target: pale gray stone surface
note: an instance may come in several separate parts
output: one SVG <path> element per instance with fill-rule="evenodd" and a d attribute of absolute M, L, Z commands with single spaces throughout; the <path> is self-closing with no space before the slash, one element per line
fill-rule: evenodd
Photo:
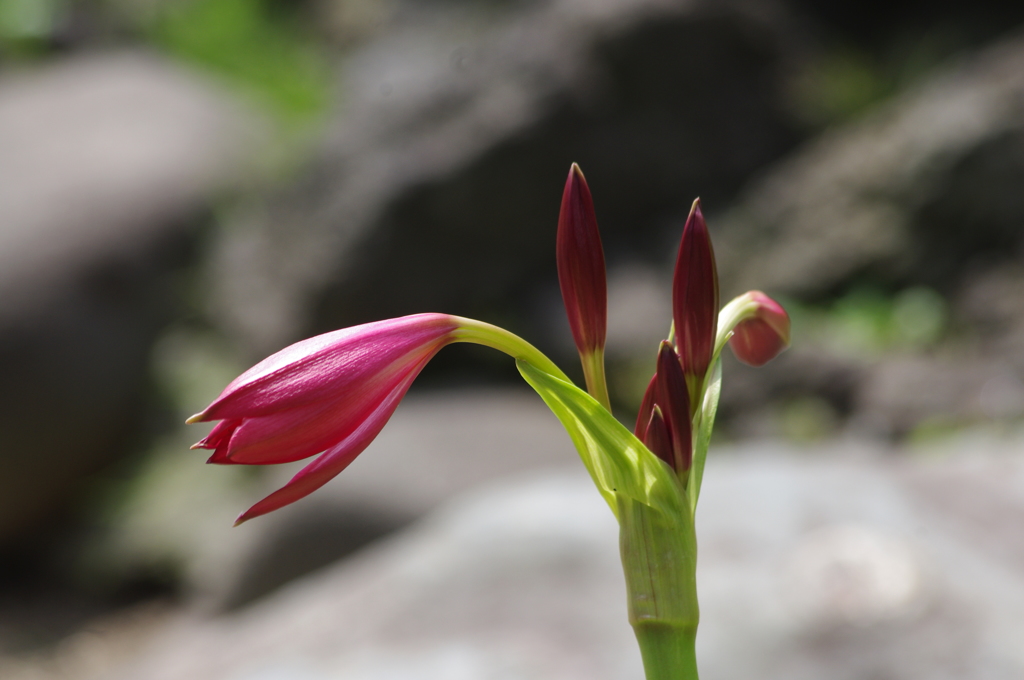
<path fill-rule="evenodd" d="M 1024 654 L 1019 642 L 1024 634 L 1024 551 L 1019 529 L 1024 510 L 1024 448 L 1019 437 L 974 437 L 928 447 L 899 460 L 868 446 L 836 444 L 809 450 L 766 444 L 714 448 L 697 517 L 700 548 L 698 583 L 702 609 L 698 655 L 703 678 L 953 680 L 1010 680 L 1024 675 Z M 153 639 L 129 664 L 103 678 L 141 680 L 321 680 L 387 678 L 638 678 L 641 671 L 625 610 L 614 520 L 580 467 L 565 472 L 528 474 L 466 492 L 400 533 L 233 614 L 211 619 L 185 615 Z"/>
<path fill-rule="evenodd" d="M 415 391 L 407 397 L 374 443 L 341 475 L 308 498 L 230 531 L 231 523 L 239 513 L 287 481 L 306 462 L 260 469 L 202 465 L 209 451 L 186 451 L 184 442 L 164 448 L 133 484 L 131 497 L 102 539 L 93 545 L 91 559 L 108 571 L 128 571 L 152 564 L 180 564 L 190 596 L 212 609 L 237 606 L 421 517 L 452 496 L 501 477 L 530 470 L 575 467 L 579 462 L 558 422 L 532 390 L 521 388 L 463 390 L 447 392 Z M 194 440 L 200 439 L 205 429 L 195 425 Z"/>

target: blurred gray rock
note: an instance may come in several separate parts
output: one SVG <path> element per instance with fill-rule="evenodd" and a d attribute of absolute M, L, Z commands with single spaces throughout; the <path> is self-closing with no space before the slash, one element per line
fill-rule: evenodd
<path fill-rule="evenodd" d="M 537 396 L 526 388 L 443 392 L 427 391 L 409 395 L 375 442 L 344 473 L 306 499 L 229 531 L 232 521 L 242 511 L 286 482 L 302 464 L 264 468 L 265 475 L 253 477 L 251 468 L 204 466 L 205 452 L 186 453 L 184 443 L 169 447 L 149 462 L 105 536 L 92 540 L 85 560 L 98 577 L 112 579 L 155 565 L 179 565 L 189 598 L 209 611 L 236 607 L 346 555 L 410 523 L 457 494 L 495 479 L 531 470 L 574 467 L 579 461 L 560 425 Z"/>
<path fill-rule="evenodd" d="M 1018 531 L 1024 512 L 1024 450 L 1019 433 L 1010 439 L 978 435 L 927 449 L 928 456 L 893 458 L 882 451 L 835 444 L 824 450 L 801 450 L 769 445 L 714 449 L 697 517 L 701 553 L 698 578 L 702 614 L 697 655 L 703 676 L 802 680 L 883 677 L 895 680 L 1010 680 L 1024 673 L 1019 643 L 1024 602 L 1024 547 Z M 426 678 L 639 678 L 640 662 L 626 617 L 614 519 L 579 466 L 573 471 L 512 479 L 462 495 L 404 532 L 232 615 L 211 619 L 187 615 L 161 629 L 132 661 L 100 676 L 108 679 L 175 680 Z"/>
<path fill-rule="evenodd" d="M 191 259 L 196 235 L 215 194 L 239 177 L 238 162 L 251 151 L 256 132 L 252 118 L 195 77 L 149 55 L 127 52 L 79 57 L 59 63 L 6 72 L 0 80 L 0 363 L 0 543 L 26 530 L 62 506 L 82 476 L 118 458 L 137 431 L 144 411 L 148 350 L 158 331 L 175 314 L 176 274 Z"/>
<path fill-rule="evenodd" d="M 949 295 L 972 269 L 995 261 L 1019 258 L 1024 241 L 1024 195 L 1018 190 L 1024 180 L 1024 36 L 1019 35 L 959 61 L 851 125 L 832 130 L 777 165 L 743 196 L 738 207 L 718 221 L 716 248 L 723 285 L 736 294 L 752 287 L 804 297 L 820 296 L 847 285 L 853 277 L 867 273 L 894 284 L 923 283 Z"/>
<path fill-rule="evenodd" d="M 954 341 L 931 351 L 858 362 L 835 357 L 833 363 L 853 378 L 843 381 L 845 396 L 836 400 L 817 387 L 806 390 L 826 398 L 843 416 L 852 413 L 859 426 L 884 435 L 902 435 L 924 421 L 963 423 L 994 417 L 1010 419 L 1024 417 L 1024 367 L 1019 359 L 1024 342 L 1024 312 L 1019 303 L 1024 267 L 1024 98 L 1024 35 L 1019 33 L 974 55 L 962 57 L 928 80 L 852 124 L 832 130 L 778 164 L 744 194 L 737 207 L 714 221 L 720 277 L 728 296 L 752 287 L 815 302 L 865 282 L 890 290 L 925 284 L 952 302 Z M 796 352 L 784 363 L 793 374 L 783 377 L 778 366 L 749 379 L 763 382 L 760 393 L 785 393 L 793 383 L 812 384 L 797 356 L 801 339 L 795 330 Z"/>
<path fill-rule="evenodd" d="M 661 238 L 670 221 L 682 218 L 696 194 L 722 202 L 754 171 L 792 146 L 797 136 L 781 101 L 781 70 L 796 41 L 776 3 L 639 0 L 548 0 L 504 3 L 395 3 L 390 27 L 347 58 L 343 83 L 344 103 L 319 158 L 294 186 L 242 221 L 246 226 L 226 233 L 215 268 L 215 315 L 261 354 L 304 332 L 425 310 L 515 319 L 521 332 L 550 330 L 546 302 L 557 293 L 553 247 L 560 195 L 570 163 L 578 160 L 588 175 L 609 252 L 635 253 L 662 262 L 679 235 Z"/>

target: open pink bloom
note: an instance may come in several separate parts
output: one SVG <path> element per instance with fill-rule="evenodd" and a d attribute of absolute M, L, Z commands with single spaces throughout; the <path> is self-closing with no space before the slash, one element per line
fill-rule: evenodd
<path fill-rule="evenodd" d="M 790 341 L 790 320 L 784 308 L 775 301 L 760 291 L 750 291 L 745 295 L 756 306 L 752 314 L 739 322 L 735 327 L 729 343 L 736 357 L 741 361 L 753 366 L 761 366 L 774 358 L 788 346 Z"/>
<path fill-rule="evenodd" d="M 439 349 L 453 341 L 458 325 L 452 316 L 441 314 L 420 314 L 343 329 L 298 342 L 264 360 L 231 382 L 217 399 L 188 422 L 221 420 L 208 436 L 193 447 L 215 450 L 208 462 L 224 464 L 272 464 L 296 461 L 323 452 L 316 460 L 302 469 L 284 486 L 239 516 L 238 523 L 281 507 L 313 492 L 347 467 L 380 432 L 420 371 Z"/>
<path fill-rule="evenodd" d="M 673 317 L 678 353 L 691 390 L 691 402 L 696 403 L 697 392 L 711 362 L 715 344 L 719 306 L 719 295 L 716 265 L 709 235 L 698 198 L 693 204 L 684 227 L 673 278 Z"/>

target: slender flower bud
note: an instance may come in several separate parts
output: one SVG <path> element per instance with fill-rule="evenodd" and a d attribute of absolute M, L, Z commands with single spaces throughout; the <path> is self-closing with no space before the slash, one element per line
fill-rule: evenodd
<path fill-rule="evenodd" d="M 652 377 L 642 399 L 634 431 L 634 435 L 642 441 L 645 441 L 645 434 L 647 430 L 655 403 L 655 397 L 657 389 L 657 373 Z"/>
<path fill-rule="evenodd" d="M 606 335 L 607 304 L 605 262 L 590 191 L 580 168 L 574 163 L 571 167 L 564 189 L 559 217 L 556 248 L 556 255 L 560 286 L 572 333 L 580 356 L 588 392 L 604 406 L 611 409 L 604 369 L 604 347 Z"/>
<path fill-rule="evenodd" d="M 607 303 L 605 261 L 590 190 L 579 166 L 574 163 L 570 169 L 563 193 L 558 224 L 556 256 L 560 287 L 574 340 L 581 355 L 604 349 L 606 335 Z"/>
<path fill-rule="evenodd" d="M 719 299 L 718 281 L 714 254 L 698 198 L 693 204 L 684 227 L 673 279 L 673 317 L 677 348 L 690 389 L 691 402 L 696 403 L 700 387 L 712 358 L 716 335 Z"/>
<path fill-rule="evenodd" d="M 736 325 L 729 343 L 735 355 L 740 361 L 753 366 L 761 366 L 774 358 L 788 346 L 790 341 L 790 319 L 782 306 L 760 291 L 750 291 L 747 295 L 754 309 Z"/>
<path fill-rule="evenodd" d="M 678 474 L 683 474 L 690 469 L 692 461 L 692 426 L 689 394 L 685 377 L 674 349 L 670 343 L 662 342 L 659 350 L 657 376 L 658 387 L 655 399 L 667 424 L 671 438 L 673 456 L 672 465 Z"/>
<path fill-rule="evenodd" d="M 653 408 L 642 440 L 652 453 L 675 469 L 675 463 L 671 435 L 660 408 L 656 404 Z"/>
<path fill-rule="evenodd" d="M 656 374 L 652 379 L 643 398 L 635 430 L 635 434 L 650 450 L 667 463 L 679 474 L 684 474 L 690 469 L 692 462 L 692 425 L 689 395 L 685 377 L 674 349 L 667 340 L 660 344 Z"/>

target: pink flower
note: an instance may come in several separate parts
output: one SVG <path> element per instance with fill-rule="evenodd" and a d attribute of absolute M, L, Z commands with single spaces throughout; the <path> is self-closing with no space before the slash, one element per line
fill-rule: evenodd
<path fill-rule="evenodd" d="M 729 343 L 736 357 L 741 361 L 753 366 L 762 366 L 782 352 L 790 343 L 790 319 L 782 306 L 760 291 L 750 291 L 744 295 L 748 305 L 753 307 L 735 327 Z"/>
<path fill-rule="evenodd" d="M 715 345 L 719 307 L 719 295 L 716 265 L 709 234 L 697 199 L 693 204 L 684 227 L 673 278 L 673 319 L 676 337 L 675 342 L 684 372 L 690 385 L 691 402 L 696 403 L 700 387 L 711 361 Z"/>
<path fill-rule="evenodd" d="M 208 462 L 223 464 L 275 464 L 300 460 L 323 452 L 318 458 L 300 471 L 284 486 L 239 516 L 237 523 L 262 515 L 308 495 L 345 469 L 380 432 L 421 370 L 440 348 L 454 341 L 459 325 L 455 317 L 442 314 L 420 314 L 343 329 L 298 342 L 264 360 L 231 382 L 215 401 L 187 422 L 220 420 L 207 437 L 192 447 L 215 450 Z"/>

